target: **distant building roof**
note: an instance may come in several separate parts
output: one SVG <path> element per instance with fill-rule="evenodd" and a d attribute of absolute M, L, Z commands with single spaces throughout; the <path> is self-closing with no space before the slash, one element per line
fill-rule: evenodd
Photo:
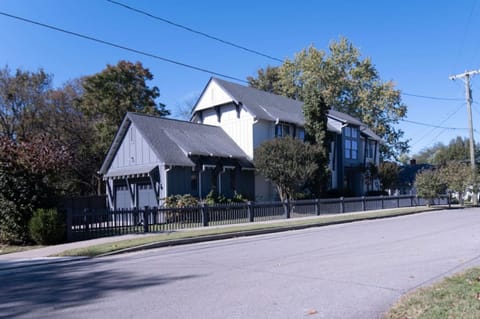
<path fill-rule="evenodd" d="M 200 124 L 184 121 L 163 118 L 128 112 L 126 115 L 109 150 L 105 160 L 101 168 L 100 173 L 105 174 L 110 166 L 117 151 L 130 125 L 133 124 L 141 134 L 163 164 L 167 165 L 190 166 L 195 166 L 195 164 L 190 158 L 190 156 L 204 156 L 230 158 L 238 159 L 241 163 L 249 162 L 245 153 L 241 149 L 220 127 Z"/>
<path fill-rule="evenodd" d="M 221 87 L 228 92 L 236 104 L 240 104 L 253 115 L 257 118 L 272 121 L 279 121 L 291 123 L 304 127 L 305 121 L 302 108 L 303 102 L 295 100 L 279 95 L 234 83 L 213 77 L 210 81 L 214 81 Z M 340 133 L 342 125 L 338 123 L 355 125 L 360 127 L 363 133 L 373 139 L 381 142 L 383 140 L 363 123 L 357 119 L 347 114 L 334 110 L 329 110 L 328 117 L 327 127 L 329 131 Z"/>

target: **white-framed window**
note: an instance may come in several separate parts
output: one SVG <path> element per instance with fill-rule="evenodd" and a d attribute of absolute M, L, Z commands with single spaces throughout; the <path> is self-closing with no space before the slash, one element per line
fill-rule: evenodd
<path fill-rule="evenodd" d="M 348 159 L 354 160 L 358 159 L 358 141 L 359 133 L 358 128 L 354 127 L 345 127 L 343 131 L 344 132 L 345 150 L 345 158 Z"/>
<path fill-rule="evenodd" d="M 369 140 L 368 139 L 367 146 L 367 157 L 372 159 L 374 158 L 375 148 L 375 141 Z"/>

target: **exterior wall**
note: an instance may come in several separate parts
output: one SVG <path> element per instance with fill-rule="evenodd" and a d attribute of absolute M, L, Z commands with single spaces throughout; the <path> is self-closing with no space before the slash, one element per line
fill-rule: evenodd
<path fill-rule="evenodd" d="M 191 167 L 177 167 L 179 166 L 170 168 L 166 171 L 167 189 L 166 193 L 166 197 L 174 195 L 178 195 L 191 194 L 194 196 L 198 195 L 198 189 L 196 194 L 192 194 L 191 181 L 193 171 Z"/>
<path fill-rule="evenodd" d="M 240 107 L 238 112 L 235 104 L 231 103 L 226 105 L 222 105 L 219 110 L 220 116 L 220 122 L 215 108 L 206 109 L 202 111 L 203 124 L 219 126 L 232 138 L 247 155 L 251 160 L 253 157 L 253 152 L 254 146 L 253 142 L 254 136 L 253 131 L 254 119 L 244 108 Z"/>
<path fill-rule="evenodd" d="M 211 80 L 208 86 L 202 94 L 196 106 L 195 111 L 203 110 L 210 108 L 215 105 L 219 105 L 228 103 L 233 101 L 232 97 L 228 94 L 216 83 Z"/>
<path fill-rule="evenodd" d="M 154 152 L 143 137 L 140 132 L 136 129 L 134 125 L 130 125 L 130 126 L 121 144 L 109 169 L 113 169 L 127 167 L 131 167 L 137 165 L 155 164 L 159 162 L 159 160 Z"/>

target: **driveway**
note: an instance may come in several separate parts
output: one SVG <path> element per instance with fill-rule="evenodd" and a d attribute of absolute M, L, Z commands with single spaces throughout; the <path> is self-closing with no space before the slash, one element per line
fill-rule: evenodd
<path fill-rule="evenodd" d="M 380 220 L 362 222 L 183 246 L 171 247 L 112 257 L 68 262 L 0 272 L 0 318 L 248 318 L 379 318 L 401 295 L 420 286 L 427 285 L 464 268 L 480 264 L 480 209 L 440 211 Z"/>

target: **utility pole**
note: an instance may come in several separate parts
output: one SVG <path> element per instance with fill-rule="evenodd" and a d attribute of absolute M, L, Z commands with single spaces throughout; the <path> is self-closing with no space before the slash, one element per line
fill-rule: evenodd
<path fill-rule="evenodd" d="M 470 77 L 480 73 L 480 69 L 478 70 L 467 71 L 461 74 L 455 75 L 449 77 L 450 80 L 463 79 L 465 83 L 467 106 L 469 133 L 470 158 L 472 172 L 473 182 L 476 183 L 476 167 L 475 158 L 473 126 L 472 113 L 471 107 L 472 101 L 472 97 L 470 83 Z M 477 193 L 475 189 L 473 189 L 472 201 L 474 205 L 477 205 Z"/>

